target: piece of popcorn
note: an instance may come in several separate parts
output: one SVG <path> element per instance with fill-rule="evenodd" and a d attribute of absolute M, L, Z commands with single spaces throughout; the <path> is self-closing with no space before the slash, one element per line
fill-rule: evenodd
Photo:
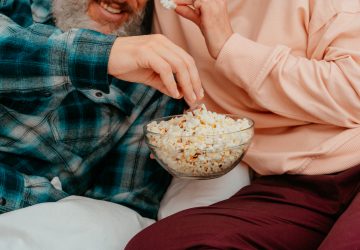
<path fill-rule="evenodd" d="M 160 0 L 160 2 L 164 8 L 169 9 L 167 10 L 175 9 L 177 7 L 176 3 L 173 2 L 173 0 Z"/>

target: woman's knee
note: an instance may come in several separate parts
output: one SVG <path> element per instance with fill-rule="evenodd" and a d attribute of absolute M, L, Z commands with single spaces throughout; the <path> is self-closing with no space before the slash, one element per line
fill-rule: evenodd
<path fill-rule="evenodd" d="M 359 192 L 345 212 L 340 217 L 334 225 L 326 238 L 321 245 L 319 249 L 357 249 L 360 245 L 359 230 L 360 232 L 360 194 Z"/>

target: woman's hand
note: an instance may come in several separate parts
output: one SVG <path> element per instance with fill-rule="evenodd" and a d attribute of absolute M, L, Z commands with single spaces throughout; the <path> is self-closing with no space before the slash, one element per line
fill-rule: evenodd
<path fill-rule="evenodd" d="M 233 32 L 228 14 L 226 0 L 173 0 L 178 5 L 175 11 L 183 17 L 192 21 L 199 26 L 205 38 L 210 55 L 215 59 L 217 58 L 223 46 L 233 33 Z"/>
<path fill-rule="evenodd" d="M 155 35 L 122 37 L 117 38 L 110 52 L 108 67 L 108 73 L 118 78 L 126 81 L 143 83 L 157 89 L 165 94 L 175 98 L 184 98 L 191 107 L 204 96 L 204 93 L 197 68 L 192 57 L 182 49 L 165 37 L 161 35 L 153 34 Z"/>

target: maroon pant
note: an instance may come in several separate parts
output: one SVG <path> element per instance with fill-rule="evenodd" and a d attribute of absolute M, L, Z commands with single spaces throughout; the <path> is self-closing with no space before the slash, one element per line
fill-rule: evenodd
<path fill-rule="evenodd" d="M 294 176 L 290 175 L 272 176 L 267 176 L 259 178 L 229 199 L 207 207 L 202 207 L 185 210 L 162 220 L 143 230 L 130 241 L 126 249 L 146 250 L 179 249 L 302 249 L 360 249 L 360 165 L 336 174 L 312 176 Z"/>

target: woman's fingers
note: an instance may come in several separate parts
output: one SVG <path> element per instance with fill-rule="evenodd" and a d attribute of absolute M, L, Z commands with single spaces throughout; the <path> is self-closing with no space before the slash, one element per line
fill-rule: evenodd
<path fill-rule="evenodd" d="M 176 12 L 176 13 L 185 18 L 192 21 L 193 22 L 197 25 L 200 26 L 201 22 L 201 18 L 198 12 L 192 8 L 188 6 L 184 5 L 185 6 L 178 5 L 175 10 Z"/>
<path fill-rule="evenodd" d="M 196 0 L 176 0 L 174 1 L 177 5 L 177 6 L 175 10 L 179 15 L 183 16 L 183 17 L 192 21 L 199 26 L 200 26 L 201 22 L 201 19 L 199 6 L 194 6 L 197 5 Z"/>
<path fill-rule="evenodd" d="M 196 1 L 194 0 L 174 0 L 174 3 L 179 6 L 180 5 L 194 5 L 192 4 Z"/>
<path fill-rule="evenodd" d="M 178 6 L 175 10 L 178 14 L 187 19 L 190 20 L 199 26 L 205 38 L 208 49 L 211 56 L 216 59 L 225 43 L 233 33 L 231 24 L 227 9 L 227 4 L 226 0 L 175 0 Z"/>

